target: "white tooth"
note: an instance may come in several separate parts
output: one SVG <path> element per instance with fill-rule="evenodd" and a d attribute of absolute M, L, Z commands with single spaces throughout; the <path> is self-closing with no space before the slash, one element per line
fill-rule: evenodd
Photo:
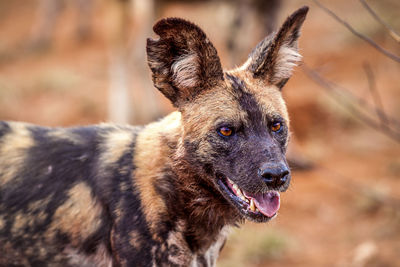
<path fill-rule="evenodd" d="M 243 196 L 243 195 L 242 191 L 238 188 L 237 193 L 239 196 Z"/>
<path fill-rule="evenodd" d="M 239 197 L 244 201 L 246 201 L 246 198 L 242 195 Z"/>
<path fill-rule="evenodd" d="M 254 212 L 256 208 L 254 202 L 254 201 L 251 197 L 250 204 L 250 210 Z"/>
<path fill-rule="evenodd" d="M 249 202 L 249 201 L 246 197 L 245 200 L 248 204 Z"/>
<path fill-rule="evenodd" d="M 238 190 L 238 186 L 235 184 L 233 184 L 233 188 L 236 190 Z"/>

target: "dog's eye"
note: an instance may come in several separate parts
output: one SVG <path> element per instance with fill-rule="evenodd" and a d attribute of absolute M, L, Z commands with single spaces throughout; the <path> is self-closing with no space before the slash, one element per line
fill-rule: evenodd
<path fill-rule="evenodd" d="M 280 131 L 282 126 L 281 122 L 277 121 L 278 122 L 273 122 L 271 126 L 271 130 L 274 132 L 278 132 Z"/>
<path fill-rule="evenodd" d="M 218 131 L 219 135 L 224 137 L 228 137 L 232 135 L 234 132 L 233 128 L 224 126 L 224 127 L 219 128 Z"/>

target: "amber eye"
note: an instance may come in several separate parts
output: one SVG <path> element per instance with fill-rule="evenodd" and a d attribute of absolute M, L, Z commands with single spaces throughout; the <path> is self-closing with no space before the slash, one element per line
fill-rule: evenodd
<path fill-rule="evenodd" d="M 281 128 L 281 122 L 274 122 L 271 126 L 271 130 L 274 132 L 279 132 Z"/>
<path fill-rule="evenodd" d="M 228 137 L 232 135 L 233 133 L 233 129 L 229 127 L 223 127 L 219 128 L 218 132 L 221 136 L 226 137 Z"/>

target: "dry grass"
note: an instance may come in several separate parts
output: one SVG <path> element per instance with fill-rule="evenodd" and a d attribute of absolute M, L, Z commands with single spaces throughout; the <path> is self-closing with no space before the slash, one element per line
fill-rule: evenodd
<path fill-rule="evenodd" d="M 283 231 L 271 228 L 266 225 L 263 227 L 257 227 L 257 225 L 247 224 L 239 229 L 234 229 L 232 234 L 230 235 L 222 256 L 217 265 L 221 267 L 250 266 L 258 266 L 264 262 L 277 261 L 283 258 L 288 249 L 294 246 L 294 241 Z"/>

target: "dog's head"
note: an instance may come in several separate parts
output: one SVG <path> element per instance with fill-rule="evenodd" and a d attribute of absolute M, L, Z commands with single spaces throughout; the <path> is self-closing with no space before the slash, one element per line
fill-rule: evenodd
<path fill-rule="evenodd" d="M 154 32 L 160 36 L 157 40 L 148 39 L 147 44 L 148 63 L 153 73 L 153 84 L 181 111 L 183 128 L 182 145 L 187 159 L 210 179 L 219 192 L 236 208 L 242 216 L 253 221 L 264 222 L 275 216 L 279 208 L 280 202 L 279 192 L 286 191 L 290 182 L 290 172 L 285 156 L 289 135 L 289 121 L 286 107 L 281 94 L 282 88 L 290 77 L 292 69 L 301 58 L 298 52 L 298 40 L 300 29 L 309 8 L 303 7 L 288 17 L 280 29 L 260 42 L 243 65 L 235 70 L 223 71 L 217 51 L 201 29 L 195 25 L 182 19 L 170 18 L 159 21 L 154 27 Z"/>

